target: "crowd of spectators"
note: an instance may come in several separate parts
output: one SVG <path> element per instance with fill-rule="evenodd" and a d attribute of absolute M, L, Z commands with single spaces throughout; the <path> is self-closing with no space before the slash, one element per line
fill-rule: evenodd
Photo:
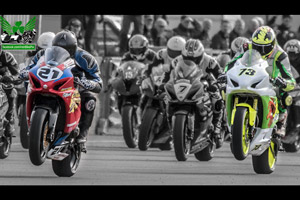
<path fill-rule="evenodd" d="M 180 35 L 186 39 L 193 38 L 201 40 L 205 48 L 209 48 L 221 50 L 228 50 L 232 41 L 237 37 L 242 36 L 250 39 L 254 31 L 259 27 L 263 25 L 267 25 L 273 28 L 276 32 L 279 45 L 282 46 L 290 39 L 296 38 L 300 39 L 300 26 L 298 32 L 291 31 L 291 23 L 293 19 L 293 15 L 282 15 L 281 18 L 281 24 L 275 24 L 276 18 L 280 16 L 275 16 L 266 22 L 263 18 L 256 16 L 251 19 L 247 25 L 243 19 L 239 18 L 232 24 L 229 20 L 223 19 L 220 24 L 220 30 L 212 36 L 211 31 L 214 22 L 210 19 L 206 18 L 201 21 L 186 15 L 181 16 L 179 24 L 175 28 L 171 29 L 169 27 L 168 19 L 166 15 L 144 15 L 144 19 L 143 23 L 140 23 L 143 28 L 139 27 L 140 32 L 138 33 L 145 35 L 148 39 L 150 45 L 157 46 L 165 46 L 169 38 L 176 35 Z M 127 49 L 122 47 L 122 41 L 121 43 L 120 49 Z"/>
<path fill-rule="evenodd" d="M 172 36 L 179 35 L 186 39 L 193 38 L 201 40 L 205 48 L 208 48 L 222 50 L 228 50 L 232 41 L 237 37 L 242 36 L 250 39 L 254 31 L 259 27 L 263 25 L 267 25 L 273 28 L 276 33 L 278 42 L 280 46 L 284 46 L 285 42 L 291 39 L 300 39 L 300 28 L 296 31 L 291 30 L 291 27 L 293 19 L 292 15 L 275 16 L 267 21 L 260 17 L 255 16 L 246 24 L 242 18 L 239 18 L 233 23 L 225 19 L 221 20 L 219 31 L 214 34 L 211 33 L 214 23 L 210 18 L 205 18 L 201 21 L 190 16 L 182 15 L 178 24 L 175 28 L 169 28 L 168 15 L 123 15 L 119 39 L 120 55 L 129 50 L 128 49 L 129 33 L 132 22 L 134 26 L 134 28 L 131 35 L 142 34 L 149 40 L 149 44 L 153 46 L 166 46 L 167 42 Z M 95 17 L 88 16 L 86 21 L 72 17 L 65 26 L 64 24 L 64 28 L 71 30 L 77 35 L 79 46 L 89 51 L 91 47 L 90 41 L 91 35 L 95 28 Z M 281 19 L 281 24 L 276 24 L 276 21 L 280 21 Z M 88 32 L 89 29 L 93 29 Z"/>

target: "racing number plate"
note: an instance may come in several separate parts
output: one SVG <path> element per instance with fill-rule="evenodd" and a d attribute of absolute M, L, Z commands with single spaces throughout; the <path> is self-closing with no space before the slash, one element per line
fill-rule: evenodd
<path fill-rule="evenodd" d="M 186 97 L 186 96 L 188 93 L 192 85 L 188 83 L 180 82 L 182 83 L 176 83 L 174 86 L 175 92 L 178 99 L 178 100 L 183 101 Z"/>
<path fill-rule="evenodd" d="M 58 79 L 63 75 L 63 71 L 58 68 L 54 67 L 51 68 L 46 66 L 42 66 L 44 67 L 40 67 L 37 71 L 37 75 L 42 81 L 47 82 L 52 81 Z"/>

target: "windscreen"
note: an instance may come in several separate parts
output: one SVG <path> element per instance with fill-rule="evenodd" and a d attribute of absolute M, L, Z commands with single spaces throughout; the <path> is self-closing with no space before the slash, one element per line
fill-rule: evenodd
<path fill-rule="evenodd" d="M 46 49 L 45 54 L 45 61 L 47 65 L 53 66 L 57 66 L 64 62 L 65 61 L 69 58 L 70 58 L 70 55 L 68 51 L 61 47 L 56 46 L 52 46 L 52 47 Z"/>
<path fill-rule="evenodd" d="M 261 54 L 257 51 L 253 49 L 246 51 L 241 59 L 241 64 L 243 64 L 245 66 L 250 67 L 258 64 L 264 61 L 261 56 Z"/>

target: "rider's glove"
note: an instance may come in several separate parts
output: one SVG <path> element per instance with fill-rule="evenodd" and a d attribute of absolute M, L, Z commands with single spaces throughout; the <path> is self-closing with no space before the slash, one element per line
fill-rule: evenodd
<path fill-rule="evenodd" d="M 225 73 L 222 73 L 222 75 L 221 73 L 217 79 L 217 82 L 220 83 L 226 83 L 227 81 L 227 77 Z"/>
<path fill-rule="evenodd" d="M 29 76 L 29 71 L 25 69 L 21 71 L 18 77 L 19 79 L 24 80 L 28 80 Z"/>
<path fill-rule="evenodd" d="M 4 77 L 3 75 L 2 82 L 4 83 L 8 83 L 9 84 L 13 82 L 14 80 L 12 76 L 9 76 L 5 75 Z"/>
<path fill-rule="evenodd" d="M 75 77 L 74 82 L 78 83 L 80 85 L 87 90 L 93 90 L 95 88 L 95 84 L 90 80 L 89 81 L 86 77 L 82 77 L 80 80 L 78 77 Z"/>
<path fill-rule="evenodd" d="M 279 77 L 276 77 L 273 82 L 274 85 L 278 87 L 283 89 L 287 87 L 287 83 L 286 82 L 283 78 Z"/>
<path fill-rule="evenodd" d="M 142 89 L 146 89 L 150 87 L 152 87 L 151 81 L 150 78 L 147 78 L 143 80 L 141 86 Z"/>

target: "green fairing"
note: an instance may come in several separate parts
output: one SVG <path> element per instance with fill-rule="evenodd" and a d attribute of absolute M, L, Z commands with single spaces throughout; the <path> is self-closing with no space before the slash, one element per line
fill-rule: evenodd
<path fill-rule="evenodd" d="M 270 96 L 261 96 L 261 100 L 263 104 L 263 116 L 262 127 L 260 127 L 261 129 L 272 128 L 274 127 L 277 122 L 278 121 L 274 119 L 270 127 L 268 125 L 271 119 L 267 119 L 267 117 L 269 113 L 269 102 L 272 101 Z M 233 103 L 234 99 L 232 98 L 233 96 L 233 94 L 229 94 L 227 95 L 226 96 L 226 103 L 227 117 L 228 125 L 231 126 L 231 118 L 233 107 Z M 278 104 L 277 99 L 276 97 L 271 97 L 276 100 L 275 101 L 274 103 L 278 109 Z M 275 116 L 274 118 L 279 118 Z M 252 104 L 251 106 L 253 106 Z M 262 120 L 261 118 L 260 120 Z M 277 114 L 278 116 L 278 113 Z"/>
<path fill-rule="evenodd" d="M 278 117 L 276 117 L 277 114 L 278 116 L 278 110 L 277 111 L 277 112 L 273 120 L 272 124 L 269 126 L 268 125 L 271 119 L 267 119 L 267 117 L 270 111 L 269 110 L 269 102 L 273 100 L 271 98 L 270 96 L 261 96 L 261 98 L 263 105 L 263 116 L 262 127 L 260 128 L 264 129 L 269 128 L 273 128 L 277 122 L 278 121 L 274 119 L 276 118 L 278 119 Z M 277 108 L 278 109 L 278 103 L 277 99 L 276 97 L 272 97 L 275 101 L 276 102 L 274 102 Z"/>

